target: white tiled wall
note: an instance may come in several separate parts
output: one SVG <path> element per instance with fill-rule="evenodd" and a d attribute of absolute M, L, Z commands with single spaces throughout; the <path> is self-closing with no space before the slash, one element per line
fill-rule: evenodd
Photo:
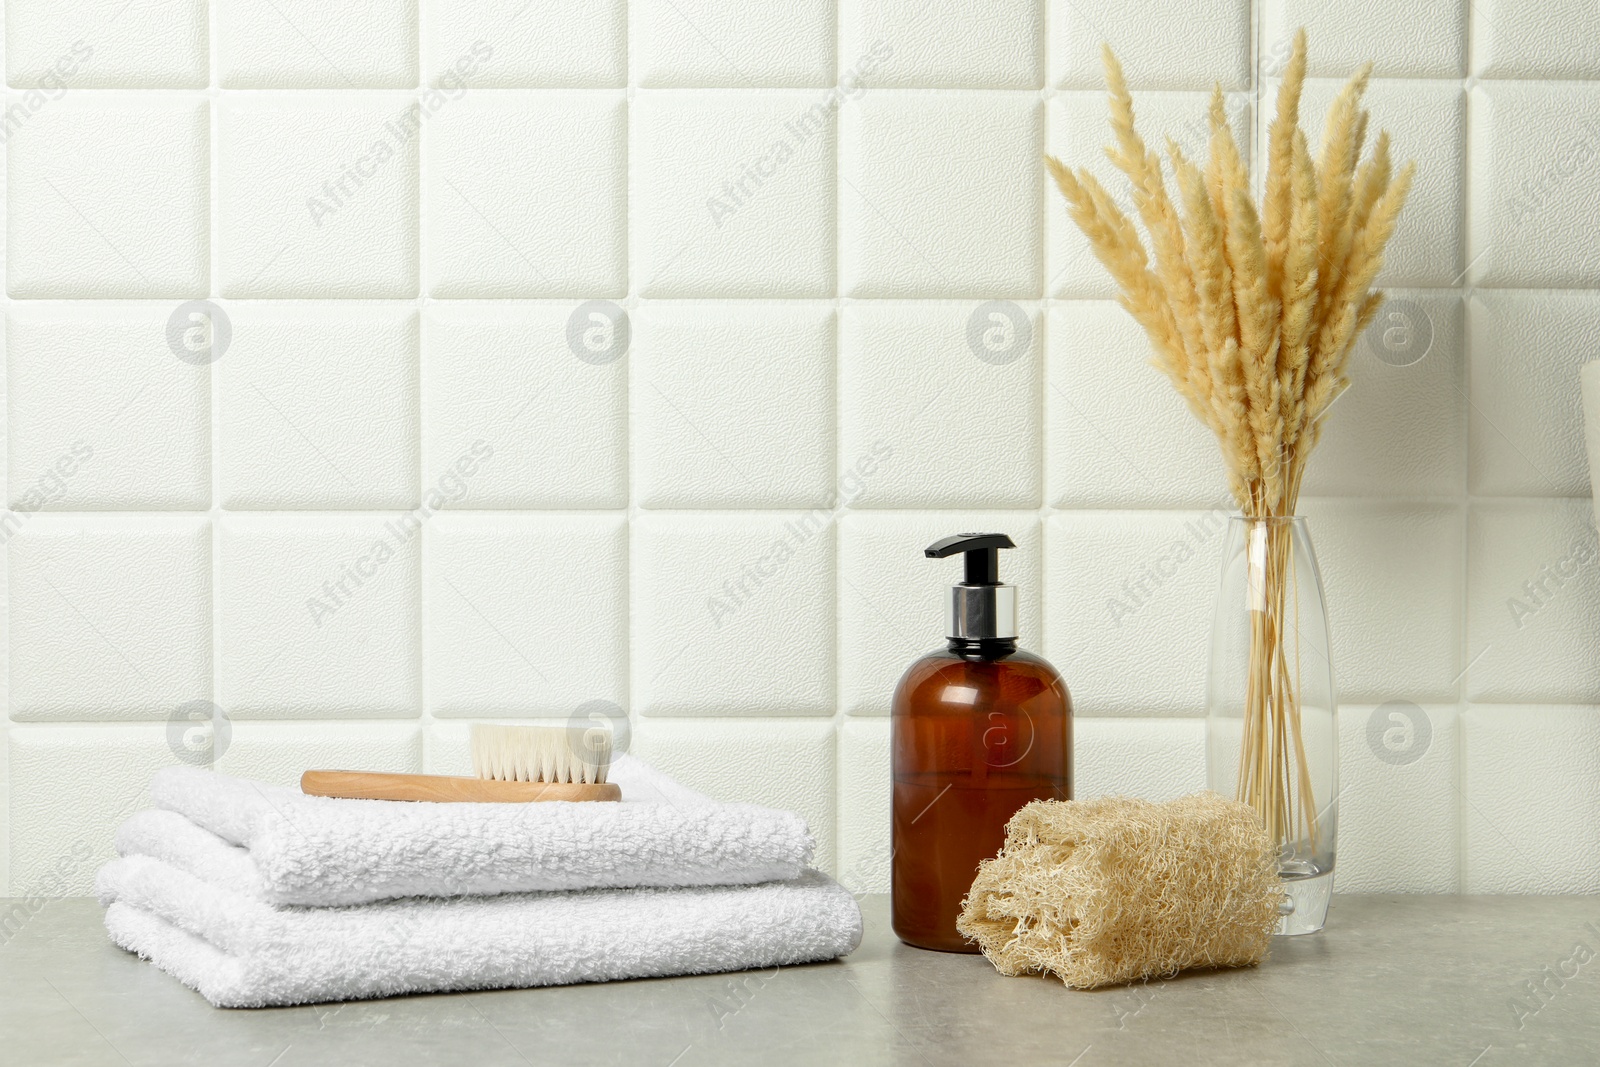
<path fill-rule="evenodd" d="M 938 598 L 958 565 L 921 558 L 932 538 L 972 526 L 1006 529 L 1019 541 L 1005 571 L 1024 588 L 1023 641 L 1056 661 L 1076 693 L 1078 790 L 1171 796 L 1203 785 L 1203 682 L 1224 494 L 1215 448 L 1147 362 L 1147 348 L 1042 180 L 1045 149 L 1102 170 L 1101 39 L 1121 53 L 1149 135 L 1199 149 L 1206 92 L 1220 81 L 1241 139 L 1258 142 L 1296 24 L 1311 34 L 1308 128 L 1355 64 L 1374 59 L 1373 116 L 1423 168 L 1384 274 L 1396 302 L 1353 353 L 1355 387 L 1335 410 L 1304 504 L 1322 553 L 1344 700 L 1341 885 L 1349 890 L 1600 891 L 1600 571 L 1578 413 L 1577 366 L 1600 355 L 1600 9 L 1585 0 L 1070 0 L 633 0 L 362 0 L 6 0 L 5 159 L 7 750 L 0 783 L 0 888 L 23 894 L 62 856 L 107 853 L 110 832 L 214 700 L 231 720 L 217 768 L 288 781 L 309 764 L 460 771 L 466 719 L 629 715 L 629 747 L 713 794 L 791 805 L 814 822 L 822 863 L 857 889 L 886 886 L 887 700 L 899 670 L 939 641 Z"/>

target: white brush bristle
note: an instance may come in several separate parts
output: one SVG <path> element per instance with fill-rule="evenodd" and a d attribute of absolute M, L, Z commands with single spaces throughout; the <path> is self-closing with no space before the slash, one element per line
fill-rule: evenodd
<path fill-rule="evenodd" d="M 471 751 L 474 774 L 480 778 L 513 781 L 590 784 L 605 783 L 609 768 L 612 742 L 611 732 L 607 729 L 487 725 L 473 724 L 471 731 Z"/>

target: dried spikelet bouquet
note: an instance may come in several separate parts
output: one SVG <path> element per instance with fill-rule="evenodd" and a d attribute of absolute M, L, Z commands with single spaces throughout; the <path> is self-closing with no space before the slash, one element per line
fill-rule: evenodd
<path fill-rule="evenodd" d="M 1114 141 L 1106 154 L 1132 184 L 1133 203 L 1150 241 L 1148 254 L 1137 228 L 1090 173 L 1046 159 L 1071 215 L 1119 286 L 1121 303 L 1146 330 L 1159 365 L 1192 410 L 1220 441 L 1230 488 L 1246 520 L 1294 516 L 1304 470 L 1330 407 L 1349 384 L 1346 372 L 1353 341 L 1374 317 L 1383 297 L 1370 289 L 1412 181 L 1414 164 L 1393 173 L 1387 132 L 1379 135 L 1368 159 L 1361 161 L 1369 114 L 1359 107 L 1371 64 L 1359 71 L 1338 95 L 1328 116 L 1319 158 L 1313 160 L 1298 121 L 1305 72 L 1305 34 L 1300 30 L 1279 92 L 1260 211 L 1251 196 L 1249 175 L 1227 121 L 1219 85 L 1210 103 L 1210 157 L 1202 168 L 1169 139 L 1167 149 L 1177 195 L 1169 196 L 1161 159 L 1136 133 L 1132 103 L 1119 62 L 1107 46 L 1104 51 Z M 1262 592 L 1252 626 L 1238 798 L 1254 807 L 1277 842 L 1317 837 L 1317 815 L 1299 723 L 1299 690 L 1282 618 L 1293 565 L 1288 526 L 1264 521 L 1263 552 L 1251 558 L 1252 584 Z"/>

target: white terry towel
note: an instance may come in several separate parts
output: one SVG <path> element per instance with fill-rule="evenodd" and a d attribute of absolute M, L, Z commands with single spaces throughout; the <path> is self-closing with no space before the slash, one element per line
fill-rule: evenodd
<path fill-rule="evenodd" d="M 293 789 L 186 767 L 167 768 L 155 774 L 150 791 L 159 811 L 138 813 L 118 830 L 118 853 L 156 856 L 204 879 L 268 903 L 339 906 L 412 896 L 450 896 L 598 888 L 748 884 L 797 878 L 810 861 L 814 840 L 796 813 L 746 804 L 720 804 L 679 784 L 633 757 L 617 757 L 608 777 L 623 789 L 621 803 L 407 803 L 310 797 Z M 196 827 L 238 848 L 220 853 L 192 833 Z"/>
<path fill-rule="evenodd" d="M 99 873 L 96 888 L 113 942 L 153 962 L 219 1007 L 261 1007 L 439 991 L 526 987 L 760 968 L 828 960 L 851 952 L 861 941 L 861 917 L 855 901 L 839 884 L 813 870 L 791 881 L 748 886 L 585 891 L 439 899 L 414 898 L 345 908 L 276 907 L 201 880 L 149 856 L 129 856 L 108 862 Z"/>

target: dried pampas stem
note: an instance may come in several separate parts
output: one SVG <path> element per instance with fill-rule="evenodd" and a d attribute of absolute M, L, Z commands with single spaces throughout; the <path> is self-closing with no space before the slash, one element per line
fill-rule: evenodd
<path fill-rule="evenodd" d="M 1355 74 L 1330 107 L 1320 151 L 1314 159 L 1299 123 L 1306 68 L 1304 30 L 1296 34 L 1268 133 L 1269 156 L 1261 205 L 1258 209 L 1219 85 L 1208 106 L 1209 158 L 1201 165 L 1167 142 L 1174 192 L 1169 193 L 1162 161 L 1136 130 L 1134 106 L 1120 63 L 1108 47 L 1104 51 L 1113 139 L 1106 156 L 1129 180 L 1136 224 L 1092 175 L 1047 157 L 1047 163 L 1076 223 L 1119 286 L 1121 302 L 1150 335 L 1157 360 L 1196 415 L 1219 436 L 1239 507 L 1249 517 L 1292 515 L 1304 462 L 1330 404 L 1347 386 L 1347 364 L 1354 337 L 1376 312 L 1378 295 L 1370 290 L 1412 182 L 1414 164 L 1395 170 L 1388 133 L 1379 133 L 1367 158 L 1361 159 L 1370 118 L 1360 105 L 1371 74 L 1370 64 Z"/>
<path fill-rule="evenodd" d="M 1233 135 L 1220 85 L 1208 107 L 1209 157 L 1203 167 L 1167 142 L 1176 195 L 1169 195 L 1161 160 L 1137 132 L 1133 104 L 1120 63 L 1108 47 L 1103 50 L 1113 138 L 1106 155 L 1131 184 L 1133 209 L 1149 238 L 1149 255 L 1137 227 L 1093 176 L 1047 157 L 1048 167 L 1091 248 L 1119 285 L 1121 303 L 1149 335 L 1157 364 L 1221 445 L 1230 489 L 1246 519 L 1270 520 L 1294 515 L 1305 467 L 1333 404 L 1349 385 L 1348 362 L 1353 343 L 1377 313 L 1383 295 L 1371 289 L 1413 180 L 1414 163 L 1394 171 L 1388 134 L 1380 131 L 1366 160 L 1362 160 L 1370 120 L 1360 103 L 1371 74 L 1370 63 L 1353 76 L 1329 109 L 1320 151 L 1314 160 L 1298 121 L 1306 70 L 1304 30 L 1297 32 L 1267 136 L 1269 157 L 1260 209 L 1252 198 L 1249 174 Z M 1253 806 L 1276 841 L 1318 835 L 1317 818 L 1300 730 L 1298 682 L 1283 626 L 1286 592 L 1293 584 L 1289 529 L 1283 523 L 1266 523 L 1264 604 L 1252 612 L 1252 644 L 1238 797 Z"/>

